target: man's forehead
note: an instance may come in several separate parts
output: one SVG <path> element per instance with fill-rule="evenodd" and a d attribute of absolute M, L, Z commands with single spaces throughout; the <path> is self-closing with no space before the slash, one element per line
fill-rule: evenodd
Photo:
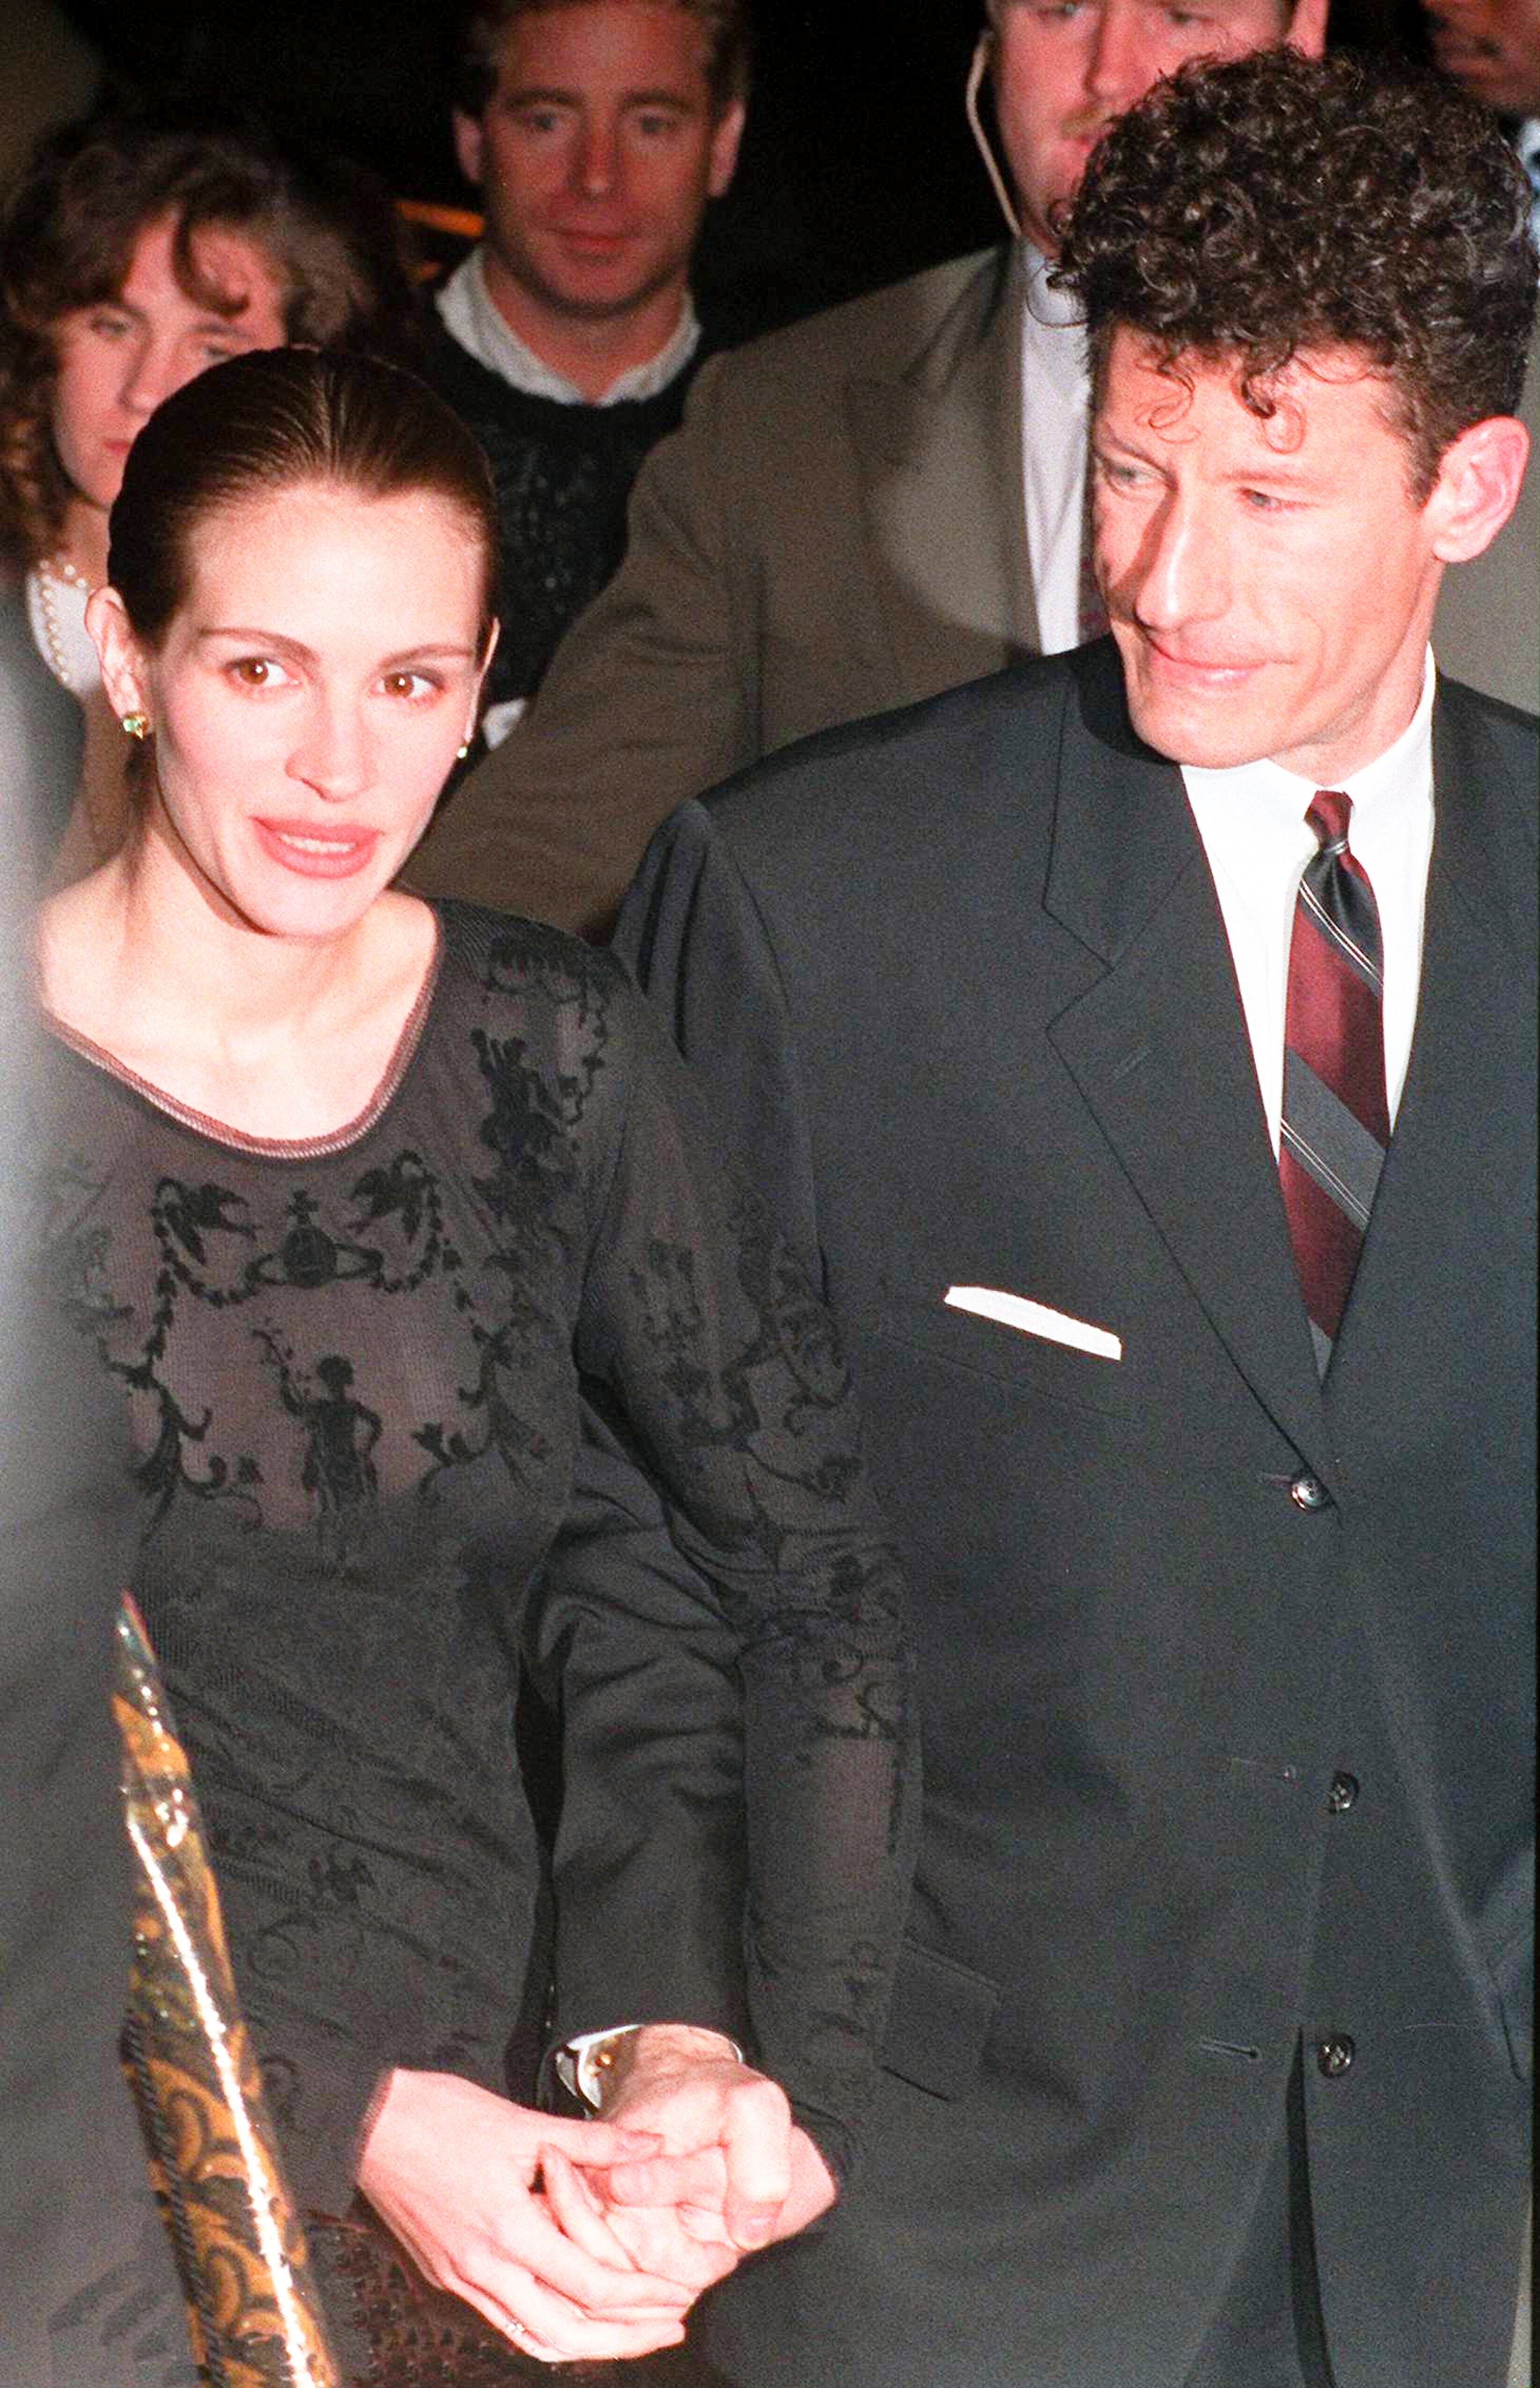
<path fill-rule="evenodd" d="M 1338 342 L 1305 343 L 1276 360 L 1265 350 L 1243 344 L 1197 344 L 1177 347 L 1139 327 L 1114 324 L 1102 344 L 1097 394 L 1104 404 L 1114 385 L 1131 396 L 1154 395 L 1157 387 L 1185 397 L 1222 388 L 1250 413 L 1254 398 L 1293 400 L 1307 406 L 1317 392 L 1361 391 L 1377 404 L 1393 386 L 1389 375 L 1365 349 Z"/>
<path fill-rule="evenodd" d="M 502 33 L 498 54 L 500 79 L 504 83 L 524 58 L 556 48 L 570 49 L 575 45 L 566 37 L 579 32 L 587 43 L 593 36 L 612 35 L 617 47 L 634 40 L 638 32 L 661 34 L 664 39 L 655 48 L 676 53 L 682 73 L 704 72 L 709 51 L 707 25 L 697 12 L 675 0 L 551 0 L 551 5 L 524 9 L 509 19 Z"/>

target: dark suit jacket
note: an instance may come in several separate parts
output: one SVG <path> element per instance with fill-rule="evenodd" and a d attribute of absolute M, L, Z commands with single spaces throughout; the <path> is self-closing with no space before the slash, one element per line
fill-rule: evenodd
<path fill-rule="evenodd" d="M 760 1177 L 822 1271 L 858 1372 L 873 1473 L 907 1545 L 925 1724 L 926 1830 L 873 2138 L 856 2185 L 819 2243 L 777 2250 L 719 2294 L 706 2326 L 713 2356 L 745 2388 L 1177 2388 L 1218 2308 L 1285 2112 L 1285 2082 L 1302 2038 L 1311 2191 L 1336 2388 L 1497 2388 L 1507 2359 L 1524 2196 L 1532 1794 L 1535 725 L 1445 683 L 1434 716 L 1438 815 L 1415 1051 L 1361 1265 L 1327 1385 L 1317 1380 L 1221 915 L 1178 773 L 1132 736 L 1107 641 L 801 746 L 662 831 L 622 919 L 622 942 L 735 1121 Z M 943 1305 L 956 1284 L 1023 1294 L 1121 1338 L 1121 1360 L 1091 1356 Z M 1346 2036 L 1354 2062 L 1328 2078 L 1318 2049 Z"/>
<path fill-rule="evenodd" d="M 454 794 L 407 876 L 425 894 L 469 896 L 582 930 L 607 924 L 654 828 L 678 802 L 803 734 L 936 693 L 1037 648 L 1025 526 L 1021 431 L 1021 315 L 1008 248 L 955 261 L 707 362 L 692 392 L 683 429 L 653 451 L 631 493 L 626 563 L 560 647 L 529 715 Z"/>

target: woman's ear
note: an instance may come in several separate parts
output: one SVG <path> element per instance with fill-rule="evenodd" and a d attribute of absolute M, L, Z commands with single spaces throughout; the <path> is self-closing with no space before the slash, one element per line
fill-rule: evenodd
<path fill-rule="evenodd" d="M 114 712 L 121 717 L 135 715 L 152 717 L 144 654 L 118 592 L 108 585 L 94 591 L 86 603 L 85 623 L 100 659 L 104 692 Z"/>
<path fill-rule="evenodd" d="M 465 734 L 466 744 L 474 740 L 480 714 L 481 692 L 498 644 L 501 626 L 497 618 L 493 617 L 489 628 L 483 651 L 479 662 L 471 713 Z"/>

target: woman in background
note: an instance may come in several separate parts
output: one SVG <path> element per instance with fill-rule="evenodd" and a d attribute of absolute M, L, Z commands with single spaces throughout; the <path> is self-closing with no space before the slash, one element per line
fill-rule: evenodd
<path fill-rule="evenodd" d="M 293 341 L 401 353 L 410 305 L 389 204 L 353 171 L 303 161 L 281 150 L 261 128 L 198 110 L 130 106 L 105 109 L 46 135 L 0 215 L 0 557 L 13 581 L 0 610 L 0 796 L 43 872 L 63 882 L 115 852 L 125 829 L 122 739 L 100 696 L 97 659 L 83 625 L 86 598 L 106 578 L 108 519 L 132 439 L 159 400 L 222 357 Z"/>
<path fill-rule="evenodd" d="M 539 2046 L 626 2025 L 694 2026 L 746 2039 L 804 2121 L 783 2229 L 827 2204 L 868 2090 L 904 1899 L 912 1745 L 895 1561 L 863 1489 L 848 1384 L 828 1322 L 756 1200 L 723 1173 L 694 1086 L 617 964 L 549 930 L 459 906 L 433 908 L 391 886 L 474 720 L 491 645 L 495 502 L 471 438 L 421 384 L 375 362 L 290 348 L 222 364 L 165 402 L 135 444 L 111 520 L 110 582 L 90 603 L 107 691 L 140 764 L 134 830 L 121 855 L 43 908 L 38 970 L 55 1041 L 58 1126 L 46 1175 L 61 1303 L 130 1408 L 141 1528 L 132 1584 L 156 1644 L 213 1840 L 235 1966 L 344 2360 L 390 2386 L 522 2378 L 528 2362 L 627 2356 L 673 2343 L 702 2279 L 652 2217 L 632 2226 L 594 2182 L 633 2145 L 610 2128 L 529 2111 Z M 547 2012 L 538 1835 L 514 1755 L 521 1660 L 560 1717 L 565 1778 L 554 1848 L 555 2016 Z"/>

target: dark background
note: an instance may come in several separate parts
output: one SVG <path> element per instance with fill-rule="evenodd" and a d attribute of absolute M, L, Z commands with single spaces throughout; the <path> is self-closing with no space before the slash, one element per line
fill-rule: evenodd
<path fill-rule="evenodd" d="M 698 276 L 706 302 L 734 335 L 872 286 L 998 237 L 1000 218 L 963 121 L 961 91 L 984 0 L 755 0 L 757 79 L 738 179 L 712 222 Z M 444 66 L 452 0 L 65 0 L 64 12 L 117 71 L 154 89 L 183 82 L 257 108 L 284 126 L 358 157 L 379 171 L 398 197 L 467 204 L 449 144 Z M 1417 43 L 1418 0 L 1335 0 L 1334 36 L 1379 48 Z"/>

